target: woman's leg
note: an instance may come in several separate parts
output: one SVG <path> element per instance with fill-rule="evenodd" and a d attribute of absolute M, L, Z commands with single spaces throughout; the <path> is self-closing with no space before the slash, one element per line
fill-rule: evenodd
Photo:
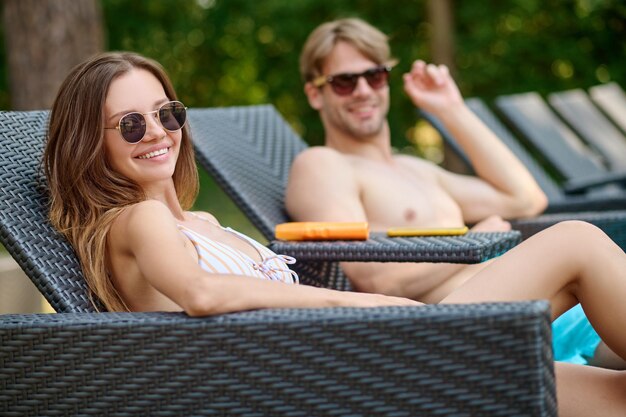
<path fill-rule="evenodd" d="M 551 302 L 553 320 L 580 301 L 589 320 L 609 347 L 620 356 L 626 360 L 626 338 L 623 334 L 623 327 L 626 322 L 626 254 L 599 229 L 587 223 L 571 221 L 558 224 L 537 234 L 502 256 L 444 299 L 442 303 L 461 303 L 495 301 L 517 301 L 535 299 L 547 299 Z"/>
<path fill-rule="evenodd" d="M 626 416 L 626 372 L 609 370 L 588 366 L 555 362 L 555 368 L 558 408 L 560 417 L 585 417 L 601 415 L 608 417 Z"/>

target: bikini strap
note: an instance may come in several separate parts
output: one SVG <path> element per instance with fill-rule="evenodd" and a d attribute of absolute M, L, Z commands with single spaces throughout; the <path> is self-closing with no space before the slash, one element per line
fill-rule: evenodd
<path fill-rule="evenodd" d="M 271 280 L 276 280 L 283 281 L 279 276 L 275 275 L 280 272 L 290 274 L 293 284 L 299 284 L 299 277 L 297 273 L 289 268 L 285 269 L 277 268 L 272 266 L 269 262 L 274 259 L 278 259 L 288 265 L 295 264 L 297 260 L 291 256 L 276 254 L 266 258 L 264 258 L 262 262 L 253 264 L 253 269 L 258 270 Z"/>
<path fill-rule="evenodd" d="M 272 260 L 277 259 L 283 261 L 286 265 L 296 264 L 296 258 L 286 255 L 278 254 L 274 254 L 266 258 L 257 246 L 259 243 L 254 244 L 251 239 L 229 227 L 224 227 L 218 224 L 217 226 L 230 233 L 239 239 L 252 246 L 259 256 L 262 262 L 257 262 L 253 261 L 253 269 L 257 270 L 269 279 L 272 280 L 283 281 L 278 274 L 279 272 L 290 274 L 293 283 L 298 284 L 299 282 L 299 277 L 297 273 L 289 268 L 285 269 L 273 267 L 269 262 Z M 193 212 L 187 212 L 191 215 L 199 219 L 214 224 L 210 220 Z"/>

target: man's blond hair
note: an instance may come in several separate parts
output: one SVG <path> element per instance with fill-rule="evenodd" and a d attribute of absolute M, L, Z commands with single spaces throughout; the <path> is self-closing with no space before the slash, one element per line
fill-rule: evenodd
<path fill-rule="evenodd" d="M 334 46 L 340 41 L 349 43 L 365 56 L 380 65 L 394 65 L 395 61 L 391 56 L 387 36 L 379 30 L 361 19 L 355 18 L 346 18 L 325 23 L 317 27 L 308 37 L 300 56 L 300 72 L 304 81 L 308 82 L 321 75 L 325 59 L 331 52 Z"/>

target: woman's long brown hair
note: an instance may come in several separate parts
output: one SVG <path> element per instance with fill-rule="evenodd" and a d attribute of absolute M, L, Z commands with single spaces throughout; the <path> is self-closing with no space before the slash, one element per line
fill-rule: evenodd
<path fill-rule="evenodd" d="M 98 55 L 74 68 L 64 81 L 55 100 L 50 116 L 47 142 L 43 157 L 43 165 L 50 192 L 49 218 L 51 222 L 69 241 L 78 255 L 87 284 L 91 291 L 109 311 L 128 311 L 128 307 L 117 292 L 108 273 L 106 247 L 107 235 L 113 221 L 123 209 L 147 198 L 139 185 L 112 170 L 106 158 L 103 141 L 104 133 L 104 106 L 109 87 L 114 80 L 134 68 L 150 71 L 161 83 L 169 100 L 177 100 L 176 94 L 166 73 L 157 62 L 137 54 L 125 52 L 111 52 Z M 187 126 L 182 130 L 182 139 L 173 179 L 178 198 L 184 210 L 190 208 L 196 198 L 198 190 L 198 176 L 192 145 Z"/>

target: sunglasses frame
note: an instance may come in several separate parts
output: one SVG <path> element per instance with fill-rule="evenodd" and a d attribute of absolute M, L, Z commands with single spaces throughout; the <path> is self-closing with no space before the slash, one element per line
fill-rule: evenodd
<path fill-rule="evenodd" d="M 318 88 L 320 88 L 329 83 L 334 93 L 341 96 L 347 96 L 353 93 L 358 83 L 359 78 L 363 77 L 371 88 L 376 89 L 382 88 L 383 86 L 377 88 L 371 85 L 371 84 L 367 77 L 368 74 L 386 73 L 387 77 L 386 86 L 388 82 L 388 75 L 393 67 L 389 65 L 380 65 L 368 69 L 360 73 L 341 73 L 327 76 L 323 75 L 317 77 L 312 80 L 313 85 Z M 343 94 L 338 93 L 333 85 L 335 79 L 342 76 L 355 77 L 354 85 L 349 93 Z"/>
<path fill-rule="evenodd" d="M 187 121 L 187 117 L 185 113 L 185 120 L 183 124 L 177 129 L 171 130 L 164 126 L 160 118 L 159 112 L 160 112 L 162 108 L 172 103 L 178 103 L 182 105 L 186 114 L 187 107 L 181 102 L 177 100 L 171 100 L 161 105 L 158 109 L 144 113 L 138 112 L 130 112 L 125 114 L 121 116 L 116 126 L 112 127 L 104 127 L 105 130 L 114 129 L 118 130 L 121 137 L 127 144 L 131 145 L 135 145 L 141 142 L 145 137 L 147 131 L 144 131 L 142 138 L 136 142 L 131 142 L 126 139 L 123 135 L 120 127 L 123 119 L 129 115 L 138 114 L 142 116 L 146 123 L 146 118 L 145 116 L 157 113 L 157 119 L 162 128 L 169 132 L 175 132 L 182 129 L 185 125 Z"/>

